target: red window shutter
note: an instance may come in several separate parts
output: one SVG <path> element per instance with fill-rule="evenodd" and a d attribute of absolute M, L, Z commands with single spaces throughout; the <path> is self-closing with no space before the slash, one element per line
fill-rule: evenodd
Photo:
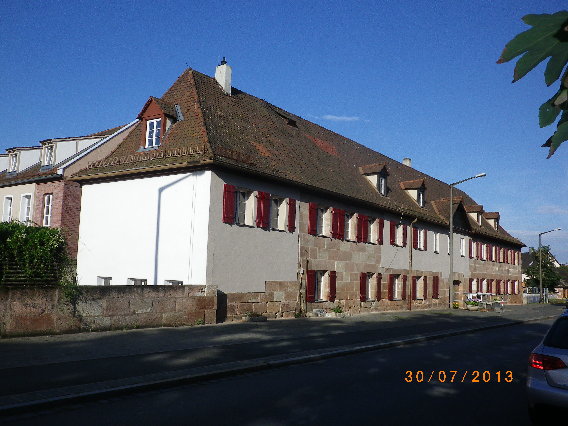
<path fill-rule="evenodd" d="M 476 243 L 477 249 L 477 259 L 480 259 L 481 257 L 481 255 L 482 247 L 480 242 L 478 242 Z"/>
<path fill-rule="evenodd" d="M 434 276 L 433 279 L 433 285 L 432 294 L 432 298 L 437 299 L 439 298 L 439 278 L 438 276 Z"/>
<path fill-rule="evenodd" d="M 356 241 L 358 242 L 362 242 L 362 231 L 363 233 L 362 227 L 363 223 L 362 222 L 362 218 L 360 214 L 357 214 L 357 218 L 356 235 Z"/>
<path fill-rule="evenodd" d="M 489 279 L 488 282 L 488 293 L 492 293 L 492 288 L 493 280 Z"/>
<path fill-rule="evenodd" d="M 317 231 L 317 215 L 318 213 L 317 208 L 317 204 L 315 203 L 309 203 L 308 233 L 312 235 L 316 235 Z"/>
<path fill-rule="evenodd" d="M 486 244 L 486 259 L 489 260 L 490 260 L 490 245 L 488 244 Z"/>
<path fill-rule="evenodd" d="M 419 230 L 416 228 L 412 228 L 413 232 L 412 231 L 413 237 L 412 235 L 413 240 L 412 245 L 413 245 L 413 249 L 418 249 L 418 234 Z"/>
<path fill-rule="evenodd" d="M 296 223 L 296 200 L 289 197 L 288 202 L 288 222 L 287 226 L 289 232 L 294 232 L 296 228 L 295 221 Z"/>
<path fill-rule="evenodd" d="M 258 191 L 257 206 L 256 226 L 265 229 L 269 228 L 270 210 L 270 194 L 266 192 Z"/>
<path fill-rule="evenodd" d="M 391 301 L 393 300 L 394 290 L 394 288 L 396 276 L 392 274 L 390 274 L 388 280 L 388 300 Z"/>
<path fill-rule="evenodd" d="M 334 208 L 332 211 L 332 229 L 331 234 L 332 238 L 339 238 L 339 210 Z"/>
<path fill-rule="evenodd" d="M 427 248 L 427 231 L 425 228 L 423 231 L 423 248 L 426 252 Z"/>
<path fill-rule="evenodd" d="M 360 273 L 360 301 L 363 302 L 367 300 L 366 289 L 366 285 L 367 275 L 365 272 L 361 272 L 363 273 Z"/>
<path fill-rule="evenodd" d="M 306 301 L 309 302 L 315 302 L 315 289 L 316 271 L 314 270 L 309 270 L 307 271 L 306 292 Z"/>
<path fill-rule="evenodd" d="M 224 185 L 223 200 L 223 222 L 229 224 L 234 224 L 235 220 L 235 190 L 236 192 L 235 186 L 227 184 Z"/>
<path fill-rule="evenodd" d="M 474 281 L 471 277 L 469 280 L 469 293 L 472 293 L 473 291 L 473 281 Z"/>
<path fill-rule="evenodd" d="M 396 223 L 393 221 L 391 221 L 390 224 L 390 243 L 391 245 L 395 245 L 396 243 Z"/>
<path fill-rule="evenodd" d="M 362 236 L 361 241 L 366 244 L 369 240 L 369 236 L 368 234 L 369 228 L 368 223 L 369 225 L 369 219 L 368 217 L 364 215 L 360 215 L 362 222 Z"/>
<path fill-rule="evenodd" d="M 382 299 L 382 274 L 378 273 L 376 275 L 376 300 L 379 301 Z"/>
<path fill-rule="evenodd" d="M 412 300 L 416 300 L 417 298 L 417 278 L 416 276 L 412 276 L 411 279 L 412 298 Z"/>
<path fill-rule="evenodd" d="M 345 211 L 343 210 L 338 210 L 338 238 L 342 240 L 345 238 Z"/>
<path fill-rule="evenodd" d="M 428 283 L 427 276 L 424 276 L 423 279 L 424 288 L 424 292 L 423 295 L 424 299 L 427 299 L 427 295 L 428 293 L 427 289 L 428 287 Z"/>
<path fill-rule="evenodd" d="M 407 245 L 407 225 L 403 225 L 403 247 L 406 247 Z"/>
<path fill-rule="evenodd" d="M 501 260 L 500 253 L 500 247 L 497 247 L 496 251 L 497 259 L 496 259 L 499 264 Z"/>
<path fill-rule="evenodd" d="M 329 301 L 334 302 L 336 298 L 336 277 L 337 279 L 336 271 L 330 271 L 329 274 Z"/>
<path fill-rule="evenodd" d="M 405 300 L 406 300 L 406 296 L 407 290 L 406 288 L 407 284 L 407 277 L 408 276 L 404 275 L 402 277 L 403 282 L 402 283 L 402 299 Z"/>
<path fill-rule="evenodd" d="M 473 242 L 470 238 L 469 240 L 469 255 L 470 259 L 473 258 Z"/>
<path fill-rule="evenodd" d="M 380 245 L 384 244 L 383 243 L 383 238 L 384 224 L 384 220 L 383 218 L 379 218 L 378 227 L 378 236 L 377 243 Z"/>
<path fill-rule="evenodd" d="M 500 294 L 500 280 L 496 280 L 496 294 Z"/>

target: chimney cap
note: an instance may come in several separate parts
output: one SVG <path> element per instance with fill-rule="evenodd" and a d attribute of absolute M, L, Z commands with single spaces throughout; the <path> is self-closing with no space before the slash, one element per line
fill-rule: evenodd
<path fill-rule="evenodd" d="M 227 62 L 225 57 L 224 55 L 219 65 L 223 65 L 227 64 Z"/>
<path fill-rule="evenodd" d="M 411 159 L 412 158 L 405 157 L 402 162 L 402 164 L 406 166 L 411 167 L 412 162 Z"/>

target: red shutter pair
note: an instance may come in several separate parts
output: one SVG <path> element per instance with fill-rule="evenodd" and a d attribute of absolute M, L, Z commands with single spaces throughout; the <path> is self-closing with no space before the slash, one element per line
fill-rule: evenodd
<path fill-rule="evenodd" d="M 357 217 L 357 233 L 356 238 L 357 242 L 364 242 L 364 243 L 368 242 L 368 217 L 365 215 L 358 214 Z"/>
<path fill-rule="evenodd" d="M 269 227 L 270 211 L 270 194 L 266 192 L 259 191 L 257 194 L 257 199 L 256 222 L 256 226 L 260 228 L 266 229 Z"/>
<path fill-rule="evenodd" d="M 235 193 L 236 189 L 234 185 L 224 184 L 223 201 L 223 222 L 229 224 L 234 224 L 235 220 Z"/>
<path fill-rule="evenodd" d="M 360 276 L 360 301 L 363 302 L 367 300 L 367 273 L 361 271 Z"/>
<path fill-rule="evenodd" d="M 383 243 L 383 234 L 384 224 L 384 220 L 383 218 L 379 218 L 378 221 L 378 234 L 377 243 L 380 245 L 384 244 Z"/>

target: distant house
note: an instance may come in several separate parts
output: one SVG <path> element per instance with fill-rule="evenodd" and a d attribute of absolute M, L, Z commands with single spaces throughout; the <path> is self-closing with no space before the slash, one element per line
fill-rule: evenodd
<path fill-rule="evenodd" d="M 2 212 L 1 221 L 18 221 L 39 226 L 57 227 L 62 229 L 67 238 L 69 252 L 72 256 L 76 256 L 77 248 L 81 189 L 79 183 L 66 180 L 67 176 L 85 167 L 84 162 L 97 157 L 96 150 L 100 150 L 98 156 L 110 153 L 101 148 L 110 138 L 117 142 L 127 126 L 112 129 L 86 136 L 48 139 L 41 141 L 39 146 L 9 148 L 6 153 L 0 155 L 0 197 Z"/>
<path fill-rule="evenodd" d="M 464 192 L 457 189 L 451 209 L 454 220 L 454 277 L 448 277 L 450 186 L 411 167 L 410 161 L 401 163 L 231 86 L 231 68 L 223 62 L 212 78 L 194 70 L 186 70 L 160 98 L 150 97 L 135 117 L 137 121 L 112 152 L 69 177 L 82 188 L 77 266 L 80 284 L 211 284 L 228 293 L 263 291 L 266 281 L 295 281 L 301 284 L 302 297 L 307 307 L 328 309 L 338 303 L 353 312 L 407 308 L 409 301 L 416 308 L 448 307 L 449 286 L 454 285 L 458 298 L 466 292 L 487 292 L 501 295 L 513 303 L 520 303 L 520 249 L 525 245 L 502 229 L 499 212 L 488 212 Z"/>

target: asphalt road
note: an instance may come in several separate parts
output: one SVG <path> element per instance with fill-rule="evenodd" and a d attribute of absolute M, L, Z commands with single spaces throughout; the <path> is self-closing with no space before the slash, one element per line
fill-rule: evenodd
<path fill-rule="evenodd" d="M 395 348 L 358 354 L 194 384 L 59 407 L 0 419 L 1 424 L 36 425 L 131 425 L 314 425 L 319 424 L 444 425 L 448 424 L 473 425 L 529 425 L 524 388 L 528 355 L 553 321 L 548 320 L 456 336 Z"/>

